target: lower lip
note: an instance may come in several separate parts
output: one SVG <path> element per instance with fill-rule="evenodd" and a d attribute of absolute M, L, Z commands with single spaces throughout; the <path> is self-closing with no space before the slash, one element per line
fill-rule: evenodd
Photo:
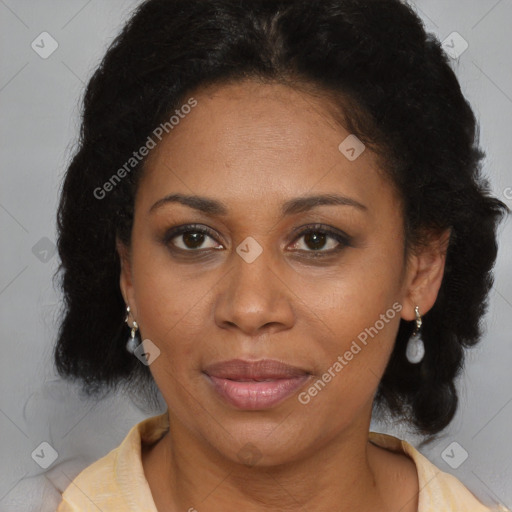
<path fill-rule="evenodd" d="M 299 377 L 279 379 L 268 381 L 262 381 L 258 382 L 254 381 L 244 382 L 215 377 L 207 375 L 219 395 L 232 405 L 240 409 L 253 410 L 267 409 L 279 403 L 299 389 L 308 379 L 310 375 L 304 375 Z"/>

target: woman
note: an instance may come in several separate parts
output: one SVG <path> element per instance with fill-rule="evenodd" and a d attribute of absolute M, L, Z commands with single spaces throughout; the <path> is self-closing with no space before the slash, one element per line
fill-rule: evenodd
<path fill-rule="evenodd" d="M 66 174 L 57 220 L 66 310 L 54 356 L 60 374 L 80 380 L 91 395 L 125 386 L 150 400 L 159 389 L 168 411 L 134 426 L 120 446 L 82 472 L 66 490 L 58 512 L 92 510 L 195 511 L 434 511 L 490 511 L 455 477 L 440 471 L 406 441 L 369 431 L 372 410 L 389 411 L 430 439 L 451 422 L 458 404 L 454 381 L 463 364 L 464 349 L 478 342 L 496 255 L 496 226 L 507 207 L 489 194 L 488 182 L 479 174 L 483 153 L 478 146 L 475 118 L 437 40 L 426 33 L 416 14 L 398 0 L 369 1 L 345 0 L 147 0 L 140 7 L 112 45 L 86 90 L 80 147 Z"/>

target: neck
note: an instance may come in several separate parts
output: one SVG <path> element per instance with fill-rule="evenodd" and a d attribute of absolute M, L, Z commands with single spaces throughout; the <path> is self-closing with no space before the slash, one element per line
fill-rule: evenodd
<path fill-rule="evenodd" d="M 369 413 L 359 424 L 350 426 L 337 436 L 317 447 L 308 455 L 283 464 L 269 466 L 259 462 L 251 467 L 225 458 L 203 440 L 194 437 L 184 425 L 170 419 L 170 431 L 143 456 L 143 461 L 156 505 L 160 511 L 174 510 L 224 512 L 232 510 L 243 510 L 248 512 L 285 511 L 313 510 L 360 511 L 387 510 L 382 491 L 384 484 L 378 476 L 378 448 L 368 443 Z"/>

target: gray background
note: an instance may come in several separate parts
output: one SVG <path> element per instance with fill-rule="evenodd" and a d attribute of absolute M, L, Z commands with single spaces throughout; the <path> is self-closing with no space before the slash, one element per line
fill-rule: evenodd
<path fill-rule="evenodd" d="M 60 296 L 51 281 L 59 260 L 54 252 L 56 208 L 60 183 L 78 134 L 78 109 L 83 87 L 105 50 L 138 0 L 0 0 L 0 108 L 1 152 L 0 225 L 2 240 L 0 260 L 0 311 L 2 341 L 0 415 L 0 511 L 53 511 L 59 501 L 58 490 L 63 490 L 81 469 L 117 446 L 133 424 L 156 412 L 142 409 L 121 395 L 96 403 L 81 398 L 76 388 L 55 376 L 50 358 L 56 333 Z M 512 233 L 510 219 L 500 227 L 500 251 L 495 273 L 496 283 L 491 295 L 484 339 L 468 356 L 467 371 L 459 382 L 461 404 L 456 418 L 440 439 L 421 451 L 442 470 L 454 474 L 484 501 L 496 500 L 512 508 L 512 449 L 509 438 L 512 422 L 512 343 Z M 414 5 L 429 31 L 443 41 L 455 30 L 468 42 L 469 48 L 451 63 L 481 124 L 481 142 L 487 154 L 485 171 L 491 178 L 493 193 L 512 207 L 512 154 L 509 147 L 512 122 L 512 94 L 511 35 L 506 32 L 512 18 L 512 0 L 418 0 Z M 45 30 L 58 42 L 58 49 L 44 60 L 30 46 Z M 45 471 L 30 454 L 41 452 L 40 443 L 47 442 L 58 452 L 57 460 Z M 389 432 L 415 443 L 416 439 L 400 426 L 373 422 L 372 429 Z M 460 462 L 464 449 L 469 457 L 455 469 L 444 460 Z M 452 442 L 458 442 L 449 458 L 441 456 Z"/>

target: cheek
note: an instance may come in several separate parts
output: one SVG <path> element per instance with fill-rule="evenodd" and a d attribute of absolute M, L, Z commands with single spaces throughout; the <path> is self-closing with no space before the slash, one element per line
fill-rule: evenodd
<path fill-rule="evenodd" d="M 308 297 L 306 302 L 312 307 L 308 310 L 306 306 L 302 313 L 313 322 L 316 316 L 322 320 L 322 332 L 309 331 L 307 335 L 312 341 L 309 352 L 319 363 L 321 383 L 306 390 L 304 401 L 310 401 L 313 408 L 344 406 L 357 408 L 371 398 L 379 382 L 393 348 L 400 321 L 400 280 L 402 257 L 400 245 L 387 247 L 381 244 L 355 251 L 328 279 L 306 282 L 302 284 L 302 293 Z"/>
<path fill-rule="evenodd" d="M 179 358 L 188 356 L 203 342 L 207 331 L 204 323 L 210 316 L 207 311 L 208 307 L 209 290 L 214 287 L 215 281 L 210 277 L 192 279 L 181 272 L 170 261 L 158 256 L 147 257 L 142 256 L 138 259 L 134 257 L 134 286 L 136 293 L 137 312 L 141 335 L 152 340 L 167 357 L 169 363 L 173 365 Z"/>
<path fill-rule="evenodd" d="M 401 303 L 385 301 L 380 303 L 372 300 L 371 303 L 365 302 L 364 307 L 358 308 L 347 304 L 342 312 L 337 311 L 330 315 L 330 337 L 321 338 L 317 335 L 316 340 L 321 346 L 321 350 L 311 347 L 310 352 L 313 357 L 321 358 L 320 370 L 313 381 L 297 397 L 312 423 L 322 429 L 322 419 L 328 414 L 331 418 L 331 427 L 336 431 L 360 413 L 372 401 L 393 348 L 400 320 Z M 331 416 L 332 410 L 340 413 Z"/>
<path fill-rule="evenodd" d="M 332 338 L 339 335 L 345 342 L 356 337 L 364 329 L 373 325 L 401 296 L 401 284 L 402 254 L 400 244 L 386 244 L 379 241 L 362 247 L 350 249 L 342 260 L 341 264 L 329 272 L 312 278 L 306 274 L 295 281 L 294 291 L 305 303 L 303 314 L 312 318 L 316 315 L 324 322 Z"/>

